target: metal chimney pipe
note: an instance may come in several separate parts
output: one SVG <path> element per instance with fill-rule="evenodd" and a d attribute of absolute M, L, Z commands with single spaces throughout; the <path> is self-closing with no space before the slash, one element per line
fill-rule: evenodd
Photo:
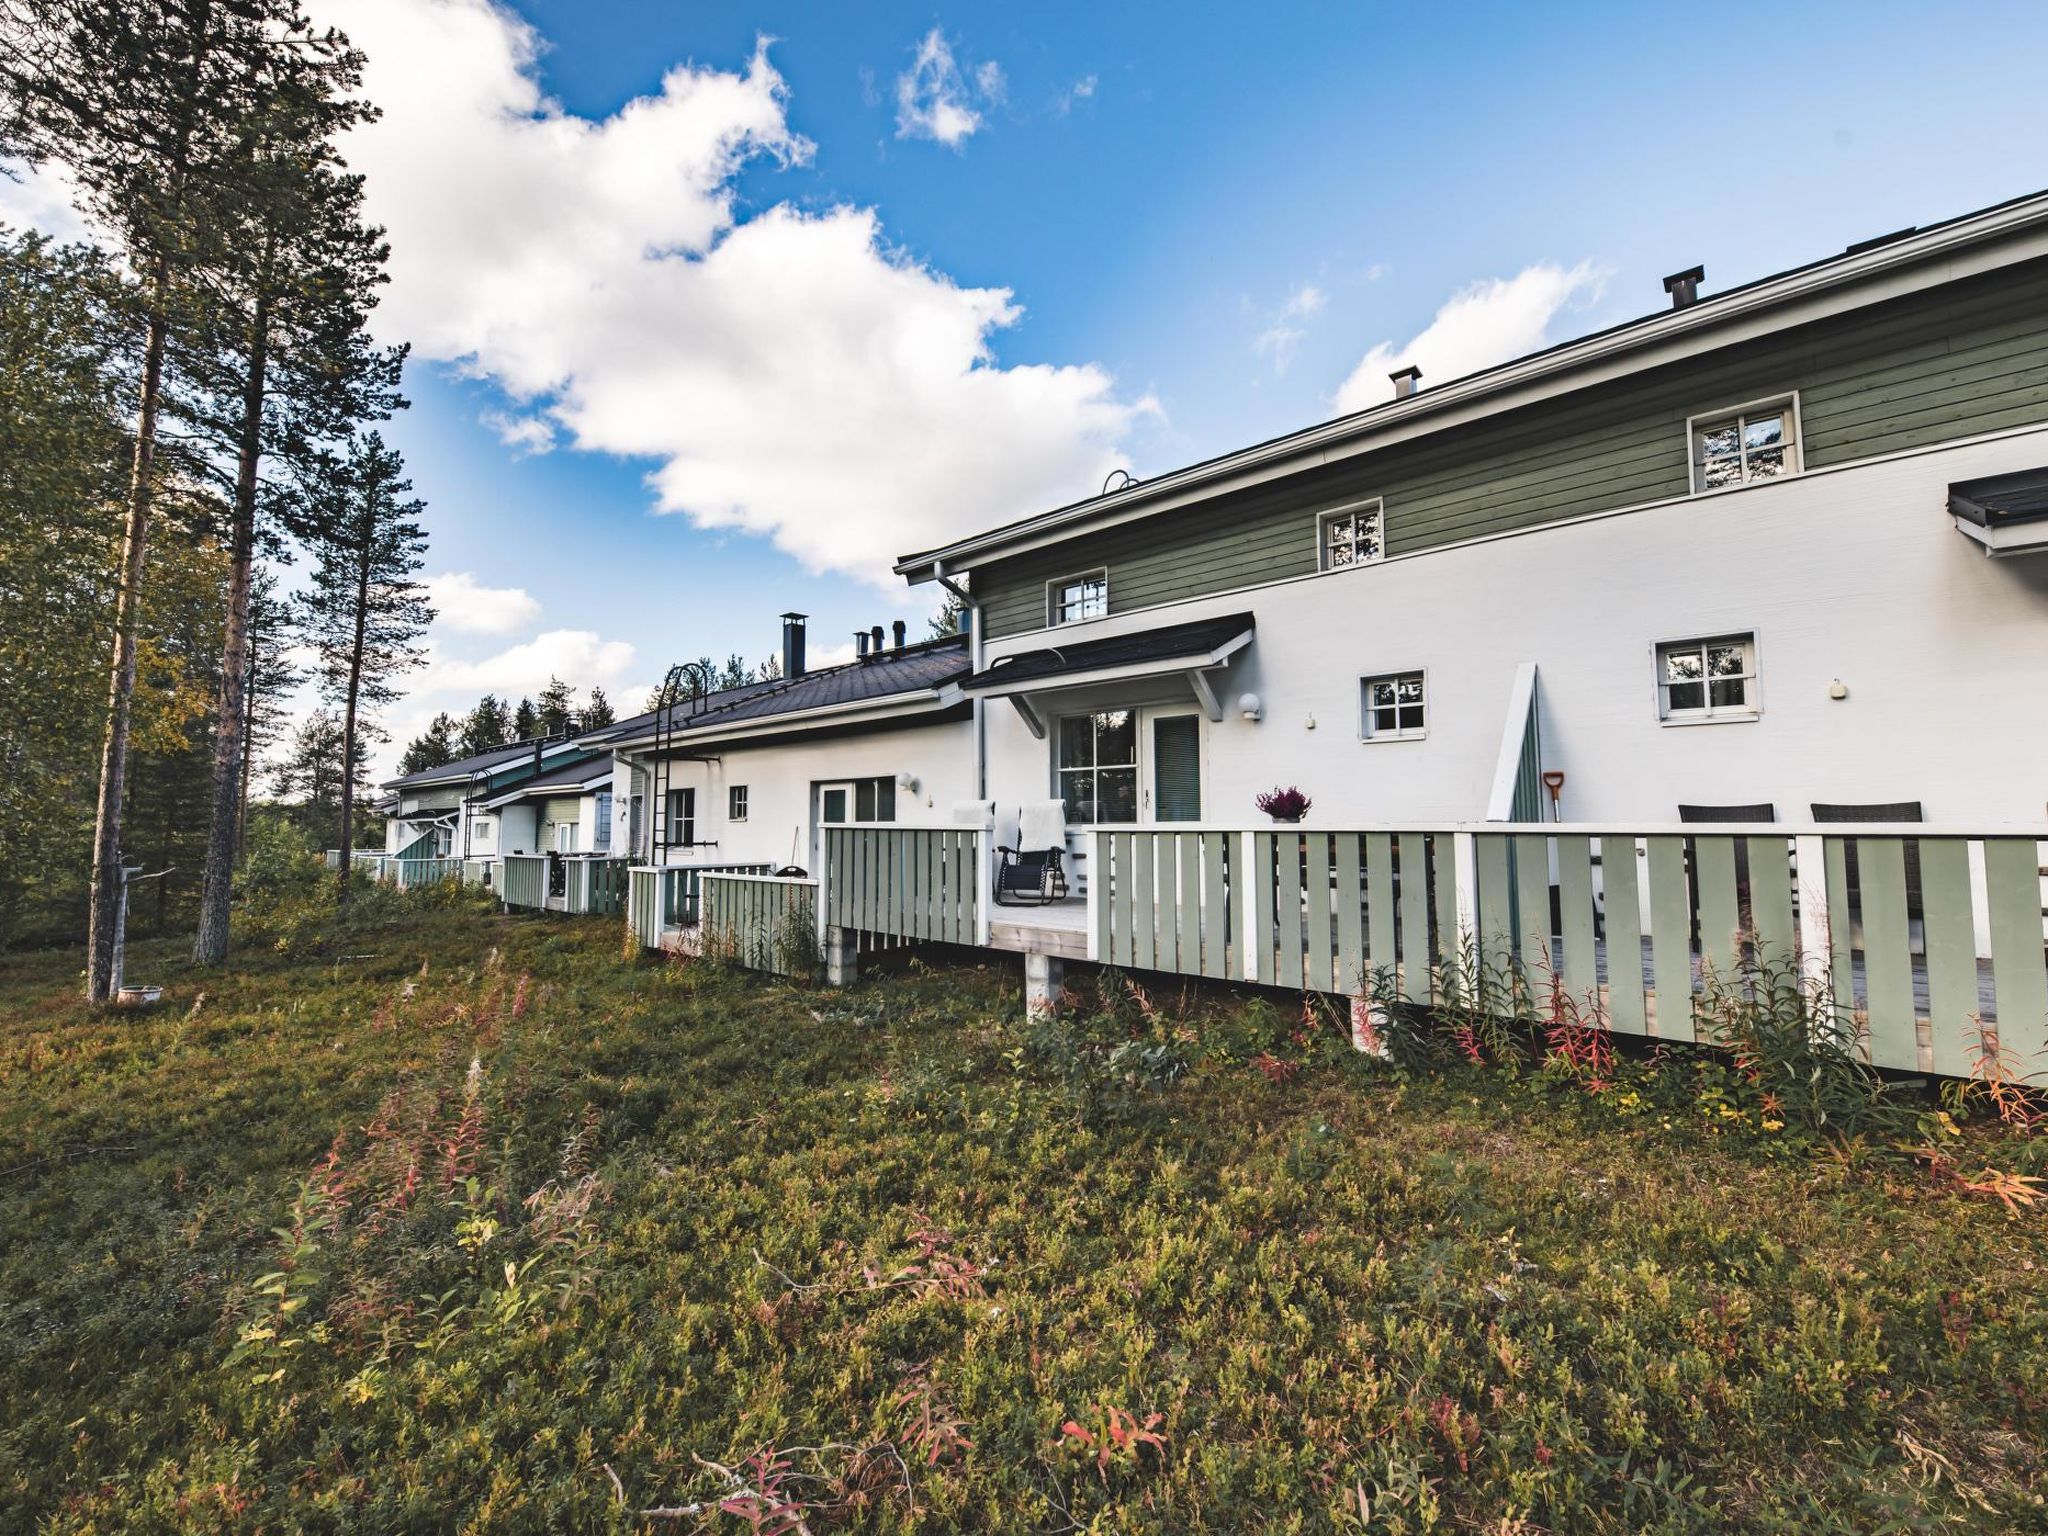
<path fill-rule="evenodd" d="M 1389 376 L 1394 386 L 1394 398 L 1398 400 L 1411 397 L 1417 393 L 1422 374 L 1418 366 L 1410 365 L 1392 372 Z"/>
<path fill-rule="evenodd" d="M 782 613 L 782 672 L 785 679 L 795 679 L 804 676 L 806 668 L 806 615 L 798 612 Z"/>
<path fill-rule="evenodd" d="M 865 658 L 868 653 L 869 634 L 865 629 L 857 629 L 855 633 L 857 658 Z"/>
<path fill-rule="evenodd" d="M 906 643 L 906 621 L 898 619 L 893 621 L 892 628 L 893 648 L 899 651 L 903 649 Z"/>
<path fill-rule="evenodd" d="M 870 631 L 870 653 L 877 656 L 882 653 L 884 645 L 884 634 L 883 627 L 879 624 L 875 624 Z"/>

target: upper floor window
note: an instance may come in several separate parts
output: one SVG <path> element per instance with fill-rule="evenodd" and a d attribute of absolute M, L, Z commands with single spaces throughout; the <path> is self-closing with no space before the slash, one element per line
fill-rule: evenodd
<path fill-rule="evenodd" d="M 728 792 L 728 819 L 734 821 L 744 821 L 748 818 L 749 795 L 748 785 L 731 785 Z"/>
<path fill-rule="evenodd" d="M 1107 571 L 1103 569 L 1049 582 L 1049 624 L 1060 625 L 1104 617 L 1107 613 Z"/>
<path fill-rule="evenodd" d="M 1318 520 L 1320 569 L 1333 570 L 1376 561 L 1384 554 L 1382 502 L 1374 501 L 1323 513 Z"/>
<path fill-rule="evenodd" d="M 1716 415 L 1695 418 L 1690 422 L 1693 487 L 1697 493 L 1795 474 L 1800 470 L 1797 401 L 1791 396 Z"/>
<path fill-rule="evenodd" d="M 1660 714 L 1666 722 L 1680 722 L 1756 718 L 1759 706 L 1754 635 L 1745 633 L 1705 639 L 1668 642 L 1656 648 Z"/>
<path fill-rule="evenodd" d="M 1367 741 L 1421 737 L 1425 734 L 1426 720 L 1425 675 L 1420 671 L 1365 678 L 1362 682 L 1363 697 L 1362 734 Z"/>

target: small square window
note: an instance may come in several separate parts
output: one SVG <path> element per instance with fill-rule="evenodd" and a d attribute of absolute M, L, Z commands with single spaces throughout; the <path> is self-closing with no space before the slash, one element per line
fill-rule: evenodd
<path fill-rule="evenodd" d="M 1703 639 L 1668 642 L 1657 647 L 1657 671 L 1660 717 L 1668 722 L 1754 719 L 1759 711 L 1754 635 L 1740 634 Z"/>
<path fill-rule="evenodd" d="M 1773 479 L 1799 471 L 1796 400 L 1787 398 L 1712 417 L 1695 418 L 1691 425 L 1691 455 L 1694 491 L 1708 491 Z"/>
<path fill-rule="evenodd" d="M 744 785 L 729 786 L 728 797 L 728 819 L 732 821 L 745 821 L 748 815 L 749 793 L 748 787 Z"/>
<path fill-rule="evenodd" d="M 1376 501 L 1324 513 L 1318 518 L 1320 568 L 1327 571 L 1378 561 L 1384 554 L 1382 502 Z"/>
<path fill-rule="evenodd" d="M 1368 741 L 1418 738 L 1426 734 L 1426 689 L 1424 672 L 1416 671 L 1366 678 L 1361 681 L 1361 737 Z"/>
<path fill-rule="evenodd" d="M 1108 614 L 1106 569 L 1054 581 L 1048 585 L 1049 609 L 1049 622 L 1056 626 L 1104 617 Z"/>

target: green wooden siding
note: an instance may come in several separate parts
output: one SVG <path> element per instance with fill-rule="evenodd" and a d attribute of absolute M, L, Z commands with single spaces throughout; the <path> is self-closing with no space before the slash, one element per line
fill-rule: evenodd
<path fill-rule="evenodd" d="M 723 951 L 742 967 L 803 977 L 815 969 L 816 881 L 762 876 L 707 874 L 701 881 L 704 939 L 714 952 Z"/>
<path fill-rule="evenodd" d="M 1045 626 L 1047 580 L 1106 565 L 1112 614 L 1308 574 L 1316 569 L 1316 517 L 1322 510 L 1370 496 L 1384 499 L 1388 550 L 1395 555 L 1685 494 L 1691 489 L 1686 419 L 1700 413 L 1798 390 L 1804 462 L 1816 468 L 2048 419 L 2048 261 L 2037 261 L 1689 359 L 1291 477 L 991 563 L 973 572 L 991 637 L 1023 634 Z"/>

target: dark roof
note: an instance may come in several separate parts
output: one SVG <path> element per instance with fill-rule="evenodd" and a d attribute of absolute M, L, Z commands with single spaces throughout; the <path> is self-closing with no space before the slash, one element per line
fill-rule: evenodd
<path fill-rule="evenodd" d="M 1987 528 L 2005 524 L 2048 519 L 2048 467 L 1953 483 L 1949 488 L 1949 509 L 1952 514 Z"/>
<path fill-rule="evenodd" d="M 580 786 L 586 781 L 610 771 L 610 759 L 606 754 L 589 753 L 576 756 L 573 760 L 511 786 L 493 798 L 494 802 L 513 799 L 532 793 L 542 793 L 559 788 Z"/>
<path fill-rule="evenodd" d="M 448 782 L 484 775 L 513 765 L 523 758 L 531 758 L 537 743 L 529 740 L 382 782 L 381 788 L 393 789 Z M 569 744 L 563 739 L 538 743 L 544 751 L 559 751 Z"/>
<path fill-rule="evenodd" d="M 815 710 L 932 691 L 959 680 L 970 670 L 966 636 L 955 634 L 884 651 L 844 664 L 809 672 L 796 679 L 780 679 L 707 697 L 701 710 L 679 705 L 674 723 L 679 735 L 687 736 Z M 632 731 L 609 730 L 602 739 L 643 739 L 656 731 L 651 713 L 634 722 Z"/>
<path fill-rule="evenodd" d="M 1103 638 L 1030 650 L 1003 659 L 962 682 L 963 691 L 969 692 L 1040 679 L 1051 679 L 1129 666 L 1203 659 L 1254 629 L 1256 621 L 1251 613 L 1238 613 Z"/>
<path fill-rule="evenodd" d="M 700 699 L 683 698 L 670 705 L 669 710 L 677 728 L 681 729 L 699 713 L 755 696 L 780 686 L 781 678 L 758 681 L 707 693 Z M 577 738 L 579 743 L 602 743 L 634 737 L 654 730 L 659 711 L 649 710 L 586 733 Z"/>

